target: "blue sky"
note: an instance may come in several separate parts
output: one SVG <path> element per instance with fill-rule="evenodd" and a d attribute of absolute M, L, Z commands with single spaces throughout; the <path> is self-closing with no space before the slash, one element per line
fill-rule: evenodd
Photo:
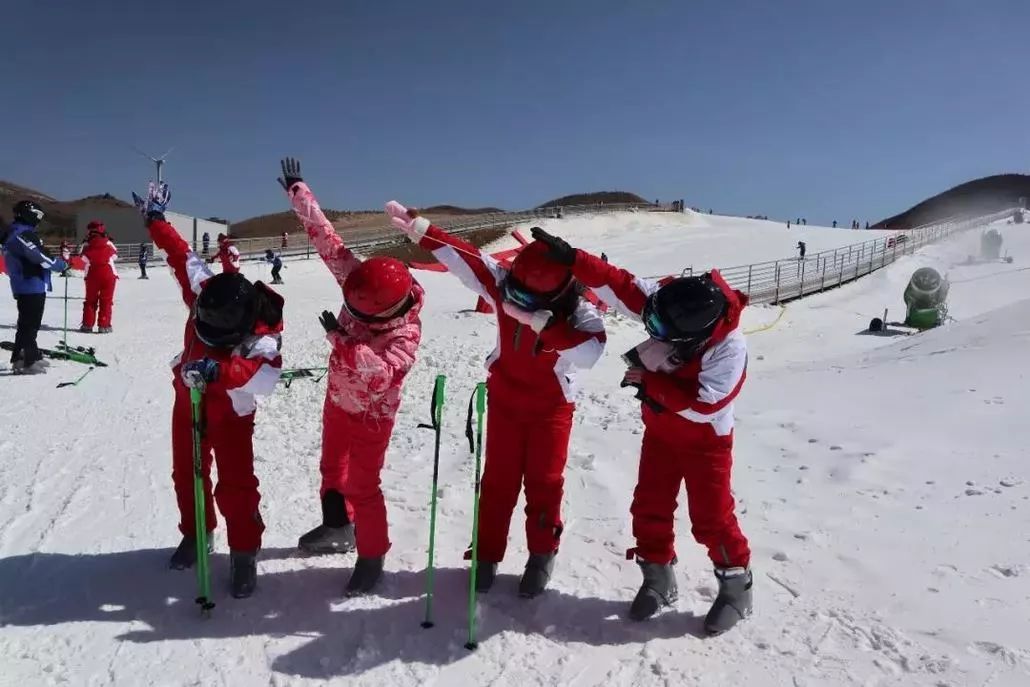
<path fill-rule="evenodd" d="M 1030 149 L 1027 133 L 1030 3 L 1020 0 L 826 0 L 485 2 L 311 1 L 303 3 L 180 0 L 166 3 L 99 0 L 87 3 L 21 3 L 5 20 L 6 45 L 0 67 L 6 98 L 0 113 L 0 176 L 64 199 L 108 191 L 124 198 L 148 180 L 152 168 L 130 146 L 158 153 L 175 146 L 167 168 L 177 211 L 237 219 L 287 208 L 275 179 L 280 156 L 298 156 L 323 206 L 373 209 L 393 197 L 414 206 L 437 203 L 525 208 L 566 193 L 618 189 L 728 212 L 820 221 L 878 220 L 959 182 L 994 173 L 1027 171 Z"/>

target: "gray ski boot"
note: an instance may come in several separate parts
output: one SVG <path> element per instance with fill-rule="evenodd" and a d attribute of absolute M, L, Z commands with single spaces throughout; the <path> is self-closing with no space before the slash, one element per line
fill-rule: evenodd
<path fill-rule="evenodd" d="M 545 554 L 530 554 L 519 586 L 519 595 L 524 598 L 533 598 L 543 593 L 552 574 L 556 552 Z"/>
<path fill-rule="evenodd" d="M 718 635 L 730 629 L 740 621 L 749 617 L 752 612 L 752 592 L 753 578 L 751 569 L 739 568 L 715 568 L 715 574 L 719 582 L 719 592 L 705 619 L 705 631 L 710 635 Z"/>
<path fill-rule="evenodd" d="M 637 562 L 641 569 L 644 578 L 641 586 L 631 605 L 629 613 L 631 620 L 642 621 L 654 616 L 663 606 L 672 606 L 678 598 L 678 589 L 673 567 L 673 563 L 665 564 L 652 563 L 638 557 Z"/>
<path fill-rule="evenodd" d="M 230 557 L 231 575 L 230 579 L 232 596 L 237 599 L 250 597 L 254 592 L 257 580 L 256 561 L 256 551 L 230 551 Z"/>
<path fill-rule="evenodd" d="M 353 571 L 344 591 L 345 596 L 349 597 L 362 596 L 371 593 L 383 575 L 384 557 L 370 558 L 363 558 L 359 557 L 356 562 Z"/>
<path fill-rule="evenodd" d="M 491 589 L 495 581 L 498 565 L 497 563 L 480 561 L 477 566 L 476 589 L 476 593 L 488 593 Z"/>
<path fill-rule="evenodd" d="M 301 536 L 298 543 L 298 548 L 307 553 L 314 554 L 324 554 L 347 553 L 355 549 L 355 537 L 353 525 L 348 521 L 344 497 L 338 492 L 334 490 L 328 490 L 321 500 L 323 523 Z"/>
<path fill-rule="evenodd" d="M 169 561 L 169 568 L 177 570 L 182 570 L 190 568 L 196 563 L 196 538 L 184 536 Z M 209 533 L 207 542 L 209 554 L 213 552 L 213 544 L 211 534 Z"/>
<path fill-rule="evenodd" d="M 98 327 L 97 332 L 101 334 L 108 333 L 112 333 L 113 331 L 113 327 L 109 326 L 105 326 L 107 327 Z"/>

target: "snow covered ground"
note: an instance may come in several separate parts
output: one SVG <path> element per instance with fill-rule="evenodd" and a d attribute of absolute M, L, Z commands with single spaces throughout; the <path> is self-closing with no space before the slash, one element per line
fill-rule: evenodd
<path fill-rule="evenodd" d="M 1014 264 L 959 265 L 977 247 L 977 231 L 954 238 L 843 288 L 780 308 L 749 308 L 744 319 L 752 334 L 750 377 L 738 406 L 735 483 L 742 525 L 754 548 L 756 616 L 716 640 L 700 638 L 700 620 L 716 588 L 703 552 L 691 539 L 684 513 L 679 526 L 679 607 L 643 625 L 623 618 L 640 573 L 622 554 L 632 544 L 628 514 L 641 431 L 636 403 L 619 387 L 620 354 L 642 338 L 638 324 L 610 317 L 610 350 L 598 368 L 585 375 L 567 471 L 566 529 L 551 592 L 527 603 L 513 593 L 524 561 L 524 535 L 517 515 L 502 578 L 480 607 L 480 649 L 465 651 L 466 567 L 460 557 L 470 533 L 472 467 L 462 435 L 466 403 L 496 335 L 492 318 L 463 311 L 476 301 L 448 274 L 419 273 L 428 294 L 421 359 L 409 378 L 384 476 L 394 544 L 381 594 L 367 599 L 341 599 L 351 558 L 301 558 L 294 549 L 297 536 L 315 524 L 320 410 L 325 385 L 297 380 L 258 410 L 256 445 L 267 529 L 256 597 L 236 602 L 225 593 L 227 557 L 221 530 L 212 567 L 218 605 L 209 621 L 197 617 L 193 574 L 168 571 L 164 564 L 178 538 L 169 459 L 170 388 L 167 361 L 176 353 L 186 313 L 165 271 L 139 282 L 130 271 L 119 286 L 114 335 L 71 340 L 95 345 L 110 368 L 95 371 L 78 388 L 54 389 L 83 368 L 57 362 L 47 377 L 0 377 L 0 685 L 280 685 L 330 683 L 380 685 L 1009 685 L 1030 685 L 1030 468 L 1026 350 L 1030 336 L 1030 228 L 1001 225 Z M 623 215 L 555 223 L 572 240 L 645 273 L 786 257 L 798 238 L 773 224 L 704 216 Z M 281 289 L 287 300 L 286 365 L 323 365 L 327 352 L 316 313 L 339 306 L 339 290 L 318 260 L 289 262 Z M 901 293 L 913 269 L 928 263 L 942 267 L 951 276 L 951 325 L 916 337 L 880 337 L 858 333 L 885 308 L 901 318 Z M 427 416 L 432 380 L 438 372 L 449 375 L 438 529 L 436 628 L 420 629 L 433 434 L 415 429 Z M 871 232 L 802 229 L 812 251 L 872 238 Z M 0 326 L 13 338 L 14 305 L 0 298 Z M 46 324 L 60 327 L 62 300 L 49 301 Z M 267 268 L 247 265 L 249 277 L 267 277 Z M 41 343 L 54 344 L 60 334 L 47 330 Z"/>

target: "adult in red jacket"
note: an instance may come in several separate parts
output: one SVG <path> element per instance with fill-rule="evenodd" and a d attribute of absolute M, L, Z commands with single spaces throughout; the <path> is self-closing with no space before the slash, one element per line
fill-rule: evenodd
<path fill-rule="evenodd" d="M 498 344 L 487 360 L 489 397 L 485 469 L 481 489 L 477 586 L 482 593 L 489 590 L 505 553 L 511 517 L 521 489 L 525 487 L 527 545 L 530 553 L 520 585 L 521 596 L 532 597 L 542 592 L 550 579 L 562 529 L 561 509 L 565 467 L 574 410 L 575 372 L 593 367 L 602 354 L 606 338 L 602 320 L 595 307 L 585 299 L 569 268 L 549 258 L 547 245 L 536 241 L 524 247 L 507 271 L 493 258 L 392 201 L 387 207 L 393 223 L 458 277 L 464 284 L 492 305 L 498 319 Z"/>
<path fill-rule="evenodd" d="M 90 333 L 97 324 L 99 333 L 110 333 L 112 329 L 112 317 L 115 288 L 118 276 L 115 266 L 118 254 L 115 246 L 108 237 L 103 222 L 91 221 L 88 226 L 88 233 L 81 254 L 85 267 L 85 297 L 80 331 Z M 99 320 L 97 315 L 99 309 Z"/>
<path fill-rule="evenodd" d="M 420 312 L 425 294 L 403 263 L 391 258 L 375 257 L 362 261 L 349 250 L 302 179 L 299 162 L 289 159 L 283 161 L 281 182 L 297 216 L 342 291 L 343 305 L 338 316 L 324 311 L 321 320 L 331 347 L 327 392 L 323 408 L 323 418 L 320 493 L 323 523 L 300 538 L 299 548 L 314 553 L 347 552 L 356 545 L 358 558 L 344 592 L 349 596 L 371 593 L 382 575 L 385 555 L 390 548 L 385 500 L 379 482 L 400 401 L 402 383 L 414 363 L 421 336 Z"/>
<path fill-rule="evenodd" d="M 240 272 L 241 256 L 239 250 L 232 241 L 231 237 L 224 234 L 219 234 L 217 238 L 218 248 L 216 255 L 208 259 L 209 264 L 217 259 L 221 262 L 222 272 L 231 274 Z"/>
<path fill-rule="evenodd" d="M 554 258 L 572 267 L 573 273 L 604 301 L 643 323 L 650 338 L 623 356 L 629 367 L 621 385 L 636 387 L 642 403 L 644 430 L 638 478 L 631 510 L 636 546 L 626 554 L 637 559 L 645 579 L 632 605 L 630 616 L 641 621 L 677 599 L 677 589 L 672 567 L 676 559 L 674 544 L 674 515 L 681 483 L 686 486 L 689 514 L 695 539 L 707 548 L 721 589 L 704 622 L 709 634 L 720 634 L 751 613 L 750 548 L 737 523 L 731 486 L 731 472 L 734 418 L 732 405 L 746 378 L 747 349 L 739 318 L 748 298 L 730 287 L 716 270 L 701 276 L 653 281 L 635 276 L 537 229 L 533 237 L 550 245 Z"/>
<path fill-rule="evenodd" d="M 253 434 L 258 397 L 273 393 L 281 370 L 282 297 L 260 282 L 252 284 L 240 274 L 214 274 L 162 215 L 168 199 L 167 185 L 154 186 L 146 203 L 141 200 L 152 242 L 165 252 L 189 312 L 183 339 L 183 349 L 172 362 L 175 397 L 172 416 L 172 474 L 180 515 L 181 542 L 170 560 L 170 568 L 181 569 L 192 567 L 196 558 L 193 469 L 193 439 L 190 388 L 204 390 L 202 454 L 207 528 L 212 531 L 216 525 L 214 502 L 225 518 L 230 552 L 231 591 L 236 598 L 250 597 L 256 584 L 256 559 L 264 527 L 259 511 L 258 480 L 254 472 Z M 218 469 L 218 482 L 212 502 L 211 466 L 212 453 Z"/>

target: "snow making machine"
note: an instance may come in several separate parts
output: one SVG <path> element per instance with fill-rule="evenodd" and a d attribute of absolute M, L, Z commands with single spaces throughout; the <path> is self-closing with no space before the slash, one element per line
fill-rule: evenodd
<path fill-rule="evenodd" d="M 922 267 L 914 272 L 902 296 L 906 306 L 906 314 L 904 322 L 896 322 L 888 323 L 886 309 L 882 318 L 873 318 L 869 325 L 869 333 L 892 334 L 910 334 L 937 327 L 947 319 L 947 299 L 949 283 L 946 277 L 942 277 L 938 271 L 930 267 Z M 910 330 L 888 330 L 888 324 Z"/>

